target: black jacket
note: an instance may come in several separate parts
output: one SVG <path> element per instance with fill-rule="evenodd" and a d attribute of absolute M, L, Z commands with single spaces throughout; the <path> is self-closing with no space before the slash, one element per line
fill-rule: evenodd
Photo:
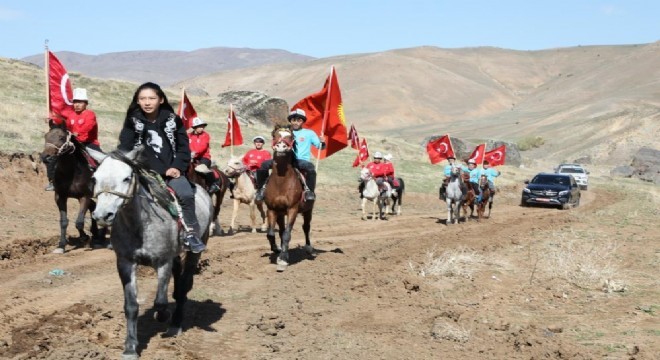
<path fill-rule="evenodd" d="M 155 122 L 149 122 L 139 109 L 130 116 L 126 118 L 119 136 L 119 143 L 118 148 L 125 151 L 129 151 L 140 145 L 144 145 L 143 157 L 145 156 L 149 167 L 164 177 L 168 168 L 177 168 L 184 176 L 191 161 L 191 155 L 189 145 L 189 139 L 182 121 L 177 115 L 167 110 L 161 109 Z"/>

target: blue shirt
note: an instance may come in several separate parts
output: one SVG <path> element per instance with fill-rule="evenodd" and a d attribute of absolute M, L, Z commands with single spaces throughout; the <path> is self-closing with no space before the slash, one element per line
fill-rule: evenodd
<path fill-rule="evenodd" d="M 494 180 L 496 176 L 497 178 L 500 174 L 501 173 L 497 170 L 493 168 L 487 168 L 489 169 L 484 169 L 482 170 L 482 174 L 487 176 L 488 181 L 492 183 Z"/>
<path fill-rule="evenodd" d="M 453 167 L 459 167 L 459 166 L 455 164 L 453 165 L 449 164 L 444 167 L 444 175 L 447 176 L 451 176 L 451 172 Z"/>
<path fill-rule="evenodd" d="M 474 170 L 469 170 L 469 168 L 464 166 L 465 167 L 462 167 L 463 172 L 467 172 L 471 175 L 470 176 L 469 182 L 477 184 L 479 183 L 479 178 L 481 177 L 482 173 L 482 169 L 478 168 L 472 169 Z"/>
<path fill-rule="evenodd" d="M 320 147 L 321 142 L 318 136 L 313 130 L 301 128 L 301 129 L 292 131 L 295 139 L 295 155 L 297 159 L 305 160 L 310 162 L 311 156 L 311 146 Z"/>

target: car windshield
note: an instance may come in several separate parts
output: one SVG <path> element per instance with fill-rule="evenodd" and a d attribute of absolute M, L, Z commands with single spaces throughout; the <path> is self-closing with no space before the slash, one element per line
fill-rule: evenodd
<path fill-rule="evenodd" d="M 559 172 L 562 173 L 580 174 L 584 173 L 584 170 L 580 168 L 572 168 L 565 167 L 567 168 L 561 168 Z"/>
<path fill-rule="evenodd" d="M 538 175 L 530 182 L 533 184 L 539 184 L 560 185 L 569 185 L 570 180 L 565 176 L 543 175 Z"/>

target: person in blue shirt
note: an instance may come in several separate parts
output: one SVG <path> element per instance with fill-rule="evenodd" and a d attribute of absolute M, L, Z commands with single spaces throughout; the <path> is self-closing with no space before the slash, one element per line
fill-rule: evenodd
<path fill-rule="evenodd" d="M 298 108 L 292 111 L 287 118 L 293 131 L 294 139 L 294 152 L 295 158 L 294 167 L 304 172 L 305 178 L 305 182 L 304 197 L 305 201 L 312 201 L 316 199 L 314 192 L 316 181 L 316 172 L 314 164 L 310 161 L 312 146 L 321 149 L 325 149 L 325 143 L 321 141 L 316 133 L 312 130 L 301 127 L 307 119 L 305 111 Z M 269 175 L 269 170 L 272 166 L 272 159 L 263 162 L 260 168 L 256 173 L 256 178 L 258 190 L 254 200 L 260 201 L 264 199 L 265 184 Z"/>
<path fill-rule="evenodd" d="M 470 175 L 469 182 L 473 189 L 476 195 L 480 194 L 479 184 L 479 180 L 482 174 L 482 170 L 477 167 L 475 160 L 469 158 L 467 167 L 462 167 L 463 172 L 468 172 Z"/>
<path fill-rule="evenodd" d="M 444 175 L 445 177 L 440 188 L 440 192 L 439 197 L 441 200 L 445 200 L 446 188 L 447 187 L 451 174 L 452 168 L 458 166 L 455 164 L 456 158 L 452 155 L 451 155 L 447 157 L 448 164 L 444 167 Z"/>
<path fill-rule="evenodd" d="M 500 175 L 500 171 L 497 170 L 493 168 L 491 168 L 489 162 L 486 160 L 485 162 L 484 160 L 482 174 L 486 176 L 488 181 L 490 190 L 491 190 L 491 194 L 494 194 L 496 189 L 494 183 L 494 179 Z"/>

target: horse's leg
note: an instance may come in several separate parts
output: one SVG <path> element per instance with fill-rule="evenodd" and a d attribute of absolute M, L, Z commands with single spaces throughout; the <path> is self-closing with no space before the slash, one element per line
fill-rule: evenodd
<path fill-rule="evenodd" d="M 284 217 L 280 217 L 281 220 L 278 219 L 278 224 L 281 230 L 283 227 L 285 231 L 281 231 L 282 251 L 279 256 L 277 260 L 277 271 L 280 272 L 284 271 L 288 265 L 289 256 L 288 252 L 289 248 L 289 244 L 291 239 L 291 232 L 293 227 L 295 223 L 298 212 L 298 206 L 294 206 L 287 209 L 286 222 Z"/>
<path fill-rule="evenodd" d="M 91 204 L 92 200 L 88 197 L 81 197 L 79 200 L 79 211 L 76 219 L 75 226 L 79 233 L 79 238 L 81 242 L 85 242 L 89 241 L 89 236 L 85 233 L 84 228 L 84 218 L 87 211 Z"/>
<path fill-rule="evenodd" d="M 377 210 L 379 199 L 379 195 L 375 195 L 377 196 L 373 199 L 372 210 L 372 220 L 377 220 L 379 219 L 379 215 L 377 218 Z"/>
<path fill-rule="evenodd" d="M 59 211 L 60 219 L 60 237 L 58 247 L 52 252 L 60 254 L 64 253 L 67 241 L 66 234 L 66 230 L 68 226 L 67 209 L 67 198 L 59 196 L 56 192 L 55 196 L 55 200 Z"/>
<path fill-rule="evenodd" d="M 139 309 L 139 305 L 137 301 L 136 264 L 124 258 L 117 258 L 117 267 L 120 279 L 122 283 L 124 292 L 124 307 L 125 317 L 127 322 L 126 327 L 127 333 L 125 341 L 124 350 L 122 357 L 124 359 L 138 359 L 137 348 L 138 344 L 137 331 L 137 321 Z"/>
<path fill-rule="evenodd" d="M 362 215 L 361 219 L 364 220 L 368 219 L 367 218 L 366 209 L 366 204 L 367 200 L 364 196 L 361 200 L 361 205 Z"/>
<path fill-rule="evenodd" d="M 447 219 L 445 225 L 449 225 L 454 222 L 453 221 L 452 216 L 453 216 L 452 201 L 450 198 L 451 197 L 446 196 L 447 212 Z"/>
<path fill-rule="evenodd" d="M 256 225 L 256 205 L 254 199 L 250 202 L 249 206 L 250 210 L 251 226 L 251 231 L 252 233 L 256 233 L 257 232 Z"/>
<path fill-rule="evenodd" d="M 155 319 L 160 322 L 167 322 L 170 318 L 170 313 L 167 308 L 168 304 L 168 286 L 172 272 L 172 260 L 170 260 L 157 267 L 157 279 L 158 279 L 156 296 L 154 301 Z"/>
<path fill-rule="evenodd" d="M 235 224 L 235 220 L 236 220 L 240 204 L 240 200 L 239 200 L 235 198 L 233 204 L 233 209 L 231 221 L 229 229 L 228 234 L 231 235 L 234 233 Z"/>
<path fill-rule="evenodd" d="M 213 211 L 212 223 L 211 230 L 212 228 L 211 234 L 212 236 L 219 235 L 223 235 L 223 231 L 219 219 L 219 215 L 221 207 L 222 199 L 225 193 L 221 190 L 211 195 L 214 204 Z"/>
<path fill-rule="evenodd" d="M 262 223 L 261 228 L 261 230 L 262 232 L 267 230 L 267 221 L 266 214 L 263 207 L 263 202 L 261 201 L 257 202 L 255 202 L 256 204 L 256 206 L 260 214 Z"/>
<path fill-rule="evenodd" d="M 278 247 L 276 243 L 275 234 L 275 229 L 274 231 L 277 215 L 274 211 L 269 209 L 267 212 L 268 223 L 267 234 L 267 238 L 269 241 L 271 247 L 271 251 L 275 254 L 279 253 L 281 251 Z"/>
<path fill-rule="evenodd" d="M 166 336 L 178 336 L 182 331 L 182 324 L 184 316 L 185 305 L 188 299 L 186 294 L 193 288 L 194 277 L 201 254 L 195 254 L 187 252 L 182 266 L 181 256 L 177 256 L 173 261 L 172 274 L 174 281 L 174 289 L 173 296 L 176 302 L 176 305 Z"/>
<path fill-rule="evenodd" d="M 312 217 L 313 216 L 312 209 L 309 210 L 303 213 L 303 225 L 302 227 L 304 232 L 306 244 L 306 250 L 309 255 L 314 255 L 314 249 L 312 245 L 311 244 L 310 234 Z"/>
<path fill-rule="evenodd" d="M 490 218 L 491 214 L 491 212 L 493 204 L 493 194 L 491 194 L 489 201 L 488 209 L 488 213 L 487 218 Z"/>

